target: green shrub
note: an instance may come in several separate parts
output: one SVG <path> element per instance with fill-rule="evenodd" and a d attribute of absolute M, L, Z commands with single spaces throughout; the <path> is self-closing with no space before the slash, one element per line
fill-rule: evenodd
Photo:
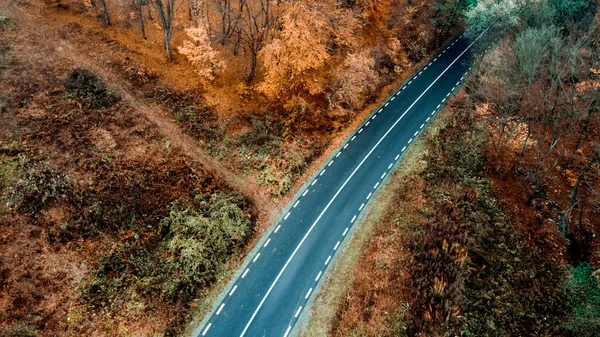
<path fill-rule="evenodd" d="M 107 108 L 115 104 L 120 98 L 109 90 L 102 80 L 92 72 L 86 69 L 80 68 L 76 68 L 65 81 L 65 85 L 68 97 L 72 98 L 79 99 L 86 108 L 99 109 Z"/>
<path fill-rule="evenodd" d="M 35 327 L 31 325 L 18 324 L 16 325 L 0 329 L 0 337 L 33 337 L 37 335 L 37 331 Z"/>
<path fill-rule="evenodd" d="M 568 278 L 563 282 L 562 287 L 567 295 L 567 304 L 571 310 L 571 314 L 564 326 L 576 336 L 587 337 L 600 336 L 600 288 L 597 280 L 591 275 L 594 271 L 589 263 L 582 263 L 574 268 Z"/>

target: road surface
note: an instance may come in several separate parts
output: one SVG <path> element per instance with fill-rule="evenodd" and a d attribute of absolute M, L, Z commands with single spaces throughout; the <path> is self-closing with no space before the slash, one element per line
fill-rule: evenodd
<path fill-rule="evenodd" d="M 211 312 L 194 332 L 194 336 L 251 337 L 267 336 L 286 337 L 295 332 L 294 327 L 303 311 L 316 292 L 325 272 L 342 246 L 369 201 L 386 180 L 406 149 L 459 86 L 470 69 L 471 56 L 470 49 L 485 32 L 471 42 L 463 34 L 450 43 L 407 83 L 391 96 L 381 107 L 377 108 L 337 151 L 291 203 L 284 212 L 280 222 L 263 238 L 221 296 Z"/>

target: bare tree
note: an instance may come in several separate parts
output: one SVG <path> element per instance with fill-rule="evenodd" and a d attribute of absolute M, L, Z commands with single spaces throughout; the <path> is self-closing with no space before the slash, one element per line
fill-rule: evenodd
<path fill-rule="evenodd" d="M 110 26 L 111 24 L 110 18 L 107 6 L 106 0 L 101 0 L 101 2 L 103 10 L 103 17 L 104 23 L 106 26 Z"/>
<path fill-rule="evenodd" d="M 170 44 L 172 36 L 173 28 L 173 21 L 175 13 L 175 0 L 152 0 L 159 14 L 160 19 L 163 30 L 164 38 L 164 45 L 166 52 L 167 56 L 167 60 L 170 62 L 172 59 L 172 54 Z"/>
<path fill-rule="evenodd" d="M 250 82 L 255 78 L 258 59 L 258 54 L 264 46 L 268 36 L 273 20 L 270 10 L 270 0 L 259 0 L 261 9 L 255 10 L 248 4 L 247 0 L 241 0 L 245 2 L 244 8 L 246 12 L 243 17 L 240 32 L 241 40 L 249 53 L 251 58 L 250 69 L 247 77 L 247 81 Z"/>
<path fill-rule="evenodd" d="M 143 5 L 142 0 L 132 0 L 132 6 L 135 12 L 139 22 L 142 36 L 143 39 L 146 39 L 145 29 L 145 25 L 144 20 L 142 8 Z"/>

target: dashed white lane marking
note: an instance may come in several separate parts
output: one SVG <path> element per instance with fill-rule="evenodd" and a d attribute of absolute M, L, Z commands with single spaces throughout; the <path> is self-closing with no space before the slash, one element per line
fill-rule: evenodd
<path fill-rule="evenodd" d="M 408 142 L 409 145 L 413 140 L 413 138 L 411 138 Z"/>
<path fill-rule="evenodd" d="M 456 85 L 457 87 L 460 83 L 460 81 L 456 83 Z M 464 77 L 464 76 L 463 75 L 463 77 Z"/>
<path fill-rule="evenodd" d="M 414 80 L 411 80 L 407 83 L 410 85 L 413 81 Z"/>
<path fill-rule="evenodd" d="M 364 125 L 367 126 L 370 124 L 370 121 L 369 121 Z"/>
<path fill-rule="evenodd" d="M 443 98 L 442 102 L 445 102 L 446 100 L 446 98 Z"/>
<path fill-rule="evenodd" d="M 367 200 L 370 199 L 371 195 L 372 197 L 372 192 L 371 194 L 370 192 L 366 198 Z"/>
<path fill-rule="evenodd" d="M 390 163 L 388 167 L 388 171 L 389 170 L 392 168 L 393 164 L 394 163 Z"/>
<path fill-rule="evenodd" d="M 351 139 L 352 142 L 356 137 L 357 136 L 353 136 Z"/>
<path fill-rule="evenodd" d="M 395 160 L 399 160 L 398 159 L 400 156 L 401 155 L 397 155 L 395 158 Z"/>
<path fill-rule="evenodd" d="M 435 111 L 431 111 L 433 112 L 429 115 L 432 116 L 437 112 L 434 110 Z"/>
<path fill-rule="evenodd" d="M 389 103 L 388 101 L 385 105 L 386 108 L 389 104 Z"/>
<path fill-rule="evenodd" d="M 439 58 L 437 57 L 433 60 L 435 61 Z"/>
<path fill-rule="evenodd" d="M 451 92 L 455 90 L 456 86 L 454 86 L 451 90 Z"/>
<path fill-rule="evenodd" d="M 381 183 L 377 182 L 374 186 L 374 189 L 376 189 L 379 185 Z"/>
<path fill-rule="evenodd" d="M 288 220 L 287 219 L 290 215 L 292 213 L 288 212 L 284 218 L 284 220 Z"/>
<path fill-rule="evenodd" d="M 331 255 L 329 256 L 328 257 L 326 261 L 325 260 L 325 265 L 329 265 L 328 264 L 330 261 L 332 257 Z"/>
<path fill-rule="evenodd" d="M 393 96 L 390 101 L 393 101 L 394 100 L 396 96 Z"/>
<path fill-rule="evenodd" d="M 371 149 L 346 180 L 318 216 L 288 259 L 265 294 L 263 295 L 262 299 L 252 314 L 240 336 L 241 337 L 245 335 L 256 316 L 264 304 L 266 300 L 296 254 L 306 239 L 310 234 L 319 221 L 347 184 L 353 177 L 357 171 L 361 168 L 364 163 L 393 129 L 402 119 L 433 86 L 470 48 L 490 29 L 491 25 L 479 35 L 471 44 L 448 65 L 445 70 L 441 72 L 438 76 L 389 128 L 386 132 L 380 139 Z"/>
<path fill-rule="evenodd" d="M 426 124 L 422 124 L 420 127 L 420 129 L 424 129 L 423 128 L 425 125 Z"/>
<path fill-rule="evenodd" d="M 423 71 L 421 71 L 417 74 L 420 75 L 421 75 Z"/>
<path fill-rule="evenodd" d="M 219 315 L 222 310 L 223 309 L 225 304 L 223 303 L 222 303 L 216 313 L 216 315 Z"/>
<path fill-rule="evenodd" d="M 203 336 L 206 335 L 206 334 L 210 328 L 212 324 L 213 323 L 209 323 L 205 329 L 202 334 Z"/>
<path fill-rule="evenodd" d="M 313 289 L 311 288 L 310 288 L 305 296 L 305 300 L 306 298 L 307 300 L 310 295 Z"/>
<path fill-rule="evenodd" d="M 349 229 L 349 227 L 347 227 L 344 231 L 342 235 L 343 236 L 345 236 L 347 233 Z"/>
<path fill-rule="evenodd" d="M 290 326 L 289 325 L 284 335 L 283 336 L 283 337 L 287 337 L 290 332 L 292 327 Z"/>
<path fill-rule="evenodd" d="M 355 214 L 351 220 L 351 223 L 354 223 L 355 219 L 356 221 L 357 216 Z"/>
<path fill-rule="evenodd" d="M 333 164 L 334 160 L 331 160 L 328 164 L 327 166 L 329 167 Z"/>
<path fill-rule="evenodd" d="M 426 120 L 426 122 L 430 122 L 429 121 L 431 117 L 428 117 Z"/>
<path fill-rule="evenodd" d="M 245 277 L 249 271 L 249 270 L 247 267 L 242 276 L 242 279 L 245 278 Z"/>
<path fill-rule="evenodd" d="M 445 96 L 448 97 L 450 96 L 450 93 L 449 93 Z"/>
<path fill-rule="evenodd" d="M 294 205 L 293 208 L 296 208 L 300 202 L 300 200 L 297 200 Z"/>
<path fill-rule="evenodd" d="M 363 209 L 365 204 L 364 203 L 360 205 L 362 206 L 359 207 L 359 211 L 363 211 L 361 210 Z"/>
<path fill-rule="evenodd" d="M 424 68 L 424 70 L 427 70 L 429 66 L 430 64 L 431 66 L 431 62 L 430 61 L 429 65 Z"/>
<path fill-rule="evenodd" d="M 340 242 L 341 241 L 338 241 L 334 247 L 334 250 L 337 250 L 338 246 L 339 248 Z"/>
<path fill-rule="evenodd" d="M 301 305 L 297 310 L 296 315 L 295 313 L 294 317 L 297 318 L 301 311 L 303 307 Z"/>
<path fill-rule="evenodd" d="M 308 189 L 306 190 L 305 191 L 302 195 L 303 197 L 307 195 L 305 194 L 307 194 L 309 190 Z"/>
<path fill-rule="evenodd" d="M 373 115 L 374 116 L 370 119 L 373 120 L 377 117 L 377 114 Z"/>
<path fill-rule="evenodd" d="M 235 285 L 229 294 L 229 296 L 232 296 L 236 290 L 238 286 L 239 285 Z"/>
<path fill-rule="evenodd" d="M 316 179 L 312 182 L 311 186 L 314 186 L 316 183 L 318 179 Z"/>
<path fill-rule="evenodd" d="M 325 172 L 327 170 L 323 169 L 325 170 L 321 171 L 320 176 L 322 176 Z"/>
<path fill-rule="evenodd" d="M 278 233 L 277 232 L 281 227 L 281 225 L 278 225 L 275 230 L 274 233 Z"/>
<path fill-rule="evenodd" d="M 260 255 L 260 253 L 258 253 L 253 260 L 253 262 L 256 262 Z"/>
<path fill-rule="evenodd" d="M 381 177 L 380 179 L 383 179 L 386 175 L 388 173 L 384 172 Z"/>
<path fill-rule="evenodd" d="M 322 274 L 322 271 L 319 271 L 319 272 L 316 278 L 315 277 L 315 282 L 319 282 L 318 281 L 320 278 Z"/>
<path fill-rule="evenodd" d="M 384 110 L 382 109 L 381 109 L 377 112 L 380 113 Z M 374 118 L 374 117 L 373 116 L 373 118 Z"/>
<path fill-rule="evenodd" d="M 337 153 L 336 158 L 340 156 L 341 155 L 341 151 Z"/>
<path fill-rule="evenodd" d="M 406 146 L 405 145 L 401 151 L 402 152 L 404 152 L 406 150 Z M 398 156 L 397 155 L 397 157 L 398 157 Z M 397 159 L 396 158 L 396 160 L 397 160 Z"/>
<path fill-rule="evenodd" d="M 268 247 L 266 246 L 270 243 L 271 239 L 270 237 L 265 243 L 263 247 Z"/>
<path fill-rule="evenodd" d="M 438 104 L 437 108 L 438 110 L 441 106 L 441 104 Z"/>
<path fill-rule="evenodd" d="M 414 136 L 417 136 L 419 131 L 416 131 L 414 134 Z M 409 142 L 410 144 L 410 141 Z"/>
<path fill-rule="evenodd" d="M 362 128 L 358 131 L 359 135 L 363 130 L 363 128 Z"/>
<path fill-rule="evenodd" d="M 343 148 L 344 149 L 346 149 L 349 145 L 350 144 L 346 144 Z"/>

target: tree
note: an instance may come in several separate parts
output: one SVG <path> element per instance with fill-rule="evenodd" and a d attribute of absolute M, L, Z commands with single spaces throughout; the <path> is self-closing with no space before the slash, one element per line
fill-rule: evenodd
<path fill-rule="evenodd" d="M 145 25 L 144 20 L 142 8 L 143 4 L 142 5 L 142 0 L 132 0 L 132 6 L 134 10 L 139 21 L 141 33 L 143 39 L 146 39 L 145 29 Z"/>
<path fill-rule="evenodd" d="M 172 59 L 172 55 L 170 45 L 171 40 L 172 36 L 173 26 L 173 21 L 175 13 L 174 5 L 176 0 L 152 0 L 159 14 L 163 31 L 164 37 L 164 47 L 166 51 L 167 56 L 167 60 L 170 62 Z"/>
<path fill-rule="evenodd" d="M 270 7 L 270 0 L 258 0 L 260 7 L 259 9 L 255 9 L 245 0 L 240 1 L 244 1 L 244 5 L 239 5 L 245 9 L 245 14 L 242 19 L 242 24 L 240 30 L 241 41 L 242 41 L 246 49 L 250 54 L 250 69 L 247 77 L 247 81 L 250 82 L 254 80 L 258 63 L 258 53 L 262 50 L 269 35 L 273 19 Z"/>
<path fill-rule="evenodd" d="M 210 43 L 206 29 L 202 24 L 197 28 L 191 28 L 186 30 L 187 34 L 192 40 L 192 42 L 185 40 L 183 46 L 179 47 L 178 50 L 181 54 L 185 55 L 189 62 L 194 65 L 198 74 L 208 80 L 214 80 L 214 70 L 217 68 L 222 68 L 224 65 L 223 61 L 219 59 L 219 55 L 212 47 Z"/>
<path fill-rule="evenodd" d="M 103 17 L 104 23 L 106 26 L 110 26 L 111 24 L 111 22 L 107 6 L 106 0 L 101 0 L 101 2 L 103 10 Z"/>

